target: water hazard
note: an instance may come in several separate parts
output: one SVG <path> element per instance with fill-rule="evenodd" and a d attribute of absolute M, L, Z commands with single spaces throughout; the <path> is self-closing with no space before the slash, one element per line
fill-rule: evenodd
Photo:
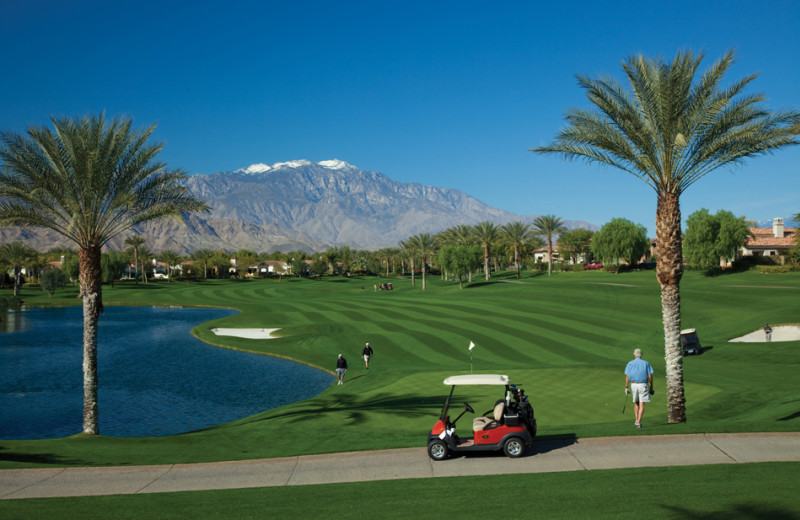
<path fill-rule="evenodd" d="M 107 307 L 100 319 L 98 358 L 100 433 L 104 435 L 132 437 L 169 435 L 191 431 L 242 418 L 269 409 L 315 396 L 333 382 L 330 374 L 301 364 L 275 358 L 214 347 L 194 338 L 189 331 L 198 324 L 232 314 L 231 310 L 148 307 Z M 82 429 L 82 307 L 38 308 L 7 312 L 0 327 L 0 439 L 56 438 L 79 433 Z"/>

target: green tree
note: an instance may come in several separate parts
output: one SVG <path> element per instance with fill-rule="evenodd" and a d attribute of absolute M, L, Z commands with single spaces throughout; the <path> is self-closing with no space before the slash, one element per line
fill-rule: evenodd
<path fill-rule="evenodd" d="M 199 249 L 194 252 L 192 256 L 195 262 L 202 264 L 204 274 L 203 278 L 207 279 L 208 268 L 211 258 L 213 258 L 215 252 L 209 249 Z"/>
<path fill-rule="evenodd" d="M 0 259 L 11 267 L 13 271 L 14 284 L 13 291 L 14 297 L 19 296 L 19 292 L 22 284 L 22 271 L 26 264 L 39 255 L 38 252 L 20 241 L 7 244 L 3 244 L 0 248 Z"/>
<path fill-rule="evenodd" d="M 41 288 L 52 298 L 57 289 L 65 287 L 68 279 L 66 274 L 58 268 L 51 268 L 43 271 L 41 275 L 40 282 Z"/>
<path fill-rule="evenodd" d="M 158 256 L 159 259 L 167 265 L 168 284 L 171 281 L 172 275 L 174 271 L 174 267 L 179 265 L 183 259 L 181 255 L 176 252 L 172 250 L 163 250 Z"/>
<path fill-rule="evenodd" d="M 106 253 L 101 254 L 101 261 L 102 283 L 111 283 L 113 287 L 114 280 L 117 280 L 123 277 L 126 269 L 129 265 L 127 254 L 116 251 L 110 250 Z"/>
<path fill-rule="evenodd" d="M 482 221 L 473 227 L 472 231 L 474 238 L 484 247 L 484 263 L 485 279 L 487 282 L 490 278 L 490 268 L 491 246 L 496 243 L 500 236 L 500 231 L 497 225 L 489 221 Z"/>
<path fill-rule="evenodd" d="M 621 259 L 632 265 L 645 255 L 649 249 L 650 243 L 647 237 L 647 229 L 642 225 L 638 225 L 624 218 L 614 218 L 603 226 L 599 231 L 594 234 L 592 241 L 592 251 L 596 258 L 603 258 L 604 263 L 613 263 L 617 265 L 618 273 Z"/>
<path fill-rule="evenodd" d="M 734 258 L 737 252 L 749 234 L 749 226 L 744 217 L 736 218 L 730 211 L 720 210 L 713 216 L 704 208 L 691 214 L 687 219 L 687 227 L 684 237 L 683 247 L 685 257 L 689 264 L 698 268 L 709 270 L 720 266 L 721 260 Z"/>
<path fill-rule="evenodd" d="M 553 245 L 553 238 L 566 229 L 563 224 L 562 220 L 554 215 L 544 215 L 536 218 L 533 223 L 534 233 L 544 238 L 547 244 L 548 258 L 548 276 L 552 275 Z"/>
<path fill-rule="evenodd" d="M 480 267 L 483 251 L 481 247 L 476 245 L 470 246 L 458 244 L 459 245 L 446 245 L 441 247 L 437 256 L 439 264 L 443 270 L 457 278 L 459 282 L 459 288 L 463 290 L 463 282 L 465 277 L 474 270 Z"/>
<path fill-rule="evenodd" d="M 704 56 L 687 51 L 678 53 L 671 63 L 634 55 L 622 63 L 629 87 L 622 85 L 612 78 L 593 79 L 579 74 L 578 81 L 596 110 L 572 109 L 566 116 L 567 124 L 552 144 L 533 149 L 536 153 L 557 153 L 568 159 L 582 158 L 594 163 L 612 166 L 637 177 L 653 188 L 657 196 L 656 220 L 657 248 L 656 275 L 661 287 L 662 316 L 664 325 L 668 412 L 669 423 L 677 423 L 686 421 L 680 334 L 681 327 L 679 286 L 683 271 L 679 196 L 696 181 L 722 166 L 742 163 L 746 158 L 767 153 L 785 146 L 798 143 L 797 135 L 800 130 L 800 112 L 794 110 L 770 111 L 764 104 L 765 98 L 759 94 L 744 94 L 744 90 L 757 75 L 750 75 L 724 88 L 720 83 L 734 62 L 733 52 L 728 53 L 715 63 L 696 81 L 695 75 Z"/>
<path fill-rule="evenodd" d="M 560 234 L 557 241 L 560 257 L 569 259 L 574 263 L 578 263 L 581 258 L 586 262 L 589 258 L 591 251 L 591 245 L 594 232 L 583 228 L 577 228 L 575 229 L 566 231 Z"/>
<path fill-rule="evenodd" d="M 408 242 L 413 250 L 420 256 L 421 260 L 422 290 L 426 290 L 426 266 L 430 257 L 434 254 L 435 244 L 433 236 L 429 233 L 420 233 L 409 238 Z"/>
<path fill-rule="evenodd" d="M 514 261 L 516 269 L 516 277 L 520 279 L 521 261 L 520 249 L 528 238 L 530 233 L 530 225 L 517 221 L 503 225 L 500 229 L 503 240 L 514 249 Z"/>
<path fill-rule="evenodd" d="M 101 249 L 111 239 L 141 223 L 167 217 L 179 219 L 184 212 L 209 210 L 206 204 L 190 196 L 179 182 L 186 177 L 182 172 L 166 170 L 166 164 L 155 160 L 163 145 L 148 143 L 155 126 L 142 131 L 133 131 L 131 119 L 120 119 L 107 122 L 104 115 L 76 119 L 52 119 L 54 129 L 30 127 L 26 136 L 8 132 L 0 133 L 0 160 L 0 225 L 36 226 L 51 229 L 73 241 L 79 249 L 80 274 L 79 278 L 84 318 L 83 351 L 84 393 L 83 430 L 87 434 L 98 434 L 97 367 L 97 339 L 99 315 L 103 312 L 101 264 Z"/>
<path fill-rule="evenodd" d="M 135 281 L 138 285 L 139 278 L 144 269 L 140 271 L 139 260 L 139 250 L 145 243 L 147 240 L 137 235 L 133 235 L 128 237 L 124 240 L 124 244 L 130 246 L 127 251 L 133 256 L 134 266 L 136 272 Z"/>

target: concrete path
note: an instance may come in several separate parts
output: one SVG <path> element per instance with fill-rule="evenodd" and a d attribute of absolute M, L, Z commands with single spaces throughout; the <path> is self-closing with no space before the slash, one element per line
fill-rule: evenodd
<path fill-rule="evenodd" d="M 729 464 L 774 461 L 800 461 L 800 432 L 785 433 L 713 434 L 596 438 L 534 442 L 534 449 L 521 458 L 510 459 L 500 454 L 481 454 L 435 462 L 429 459 L 425 448 L 415 448 L 290 457 L 229 462 L 148 466 L 86 468 L 82 467 L 8 470 L 0 470 L 0 498 L 8 499 L 148 493 L 369 481 L 411 478 L 573 471 L 618 468 L 712 464 Z"/>

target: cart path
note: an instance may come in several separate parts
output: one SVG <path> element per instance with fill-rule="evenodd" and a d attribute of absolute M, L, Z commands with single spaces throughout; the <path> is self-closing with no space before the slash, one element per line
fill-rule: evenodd
<path fill-rule="evenodd" d="M 800 432 L 783 433 L 707 434 L 616 437 L 535 441 L 534 448 L 521 458 L 510 459 L 500 454 L 481 454 L 435 462 L 429 459 L 425 447 L 210 463 L 115 467 L 83 467 L 0 470 L 0 499 L 9 499 L 151 493 L 370 481 L 396 479 L 527 473 L 539 473 L 656 466 L 674 466 L 708 464 L 730 464 L 775 461 L 800 461 Z"/>

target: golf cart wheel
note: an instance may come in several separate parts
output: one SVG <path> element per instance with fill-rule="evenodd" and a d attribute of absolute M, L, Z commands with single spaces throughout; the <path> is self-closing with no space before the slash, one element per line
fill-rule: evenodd
<path fill-rule="evenodd" d="M 446 459 L 449 454 L 449 450 L 447 445 L 444 441 L 440 440 L 435 440 L 430 442 L 428 446 L 428 453 L 430 458 L 437 461 Z"/>
<path fill-rule="evenodd" d="M 504 443 L 503 448 L 505 455 L 511 458 L 515 458 L 519 457 L 523 455 L 525 451 L 525 445 L 521 439 L 517 437 L 510 438 Z"/>

